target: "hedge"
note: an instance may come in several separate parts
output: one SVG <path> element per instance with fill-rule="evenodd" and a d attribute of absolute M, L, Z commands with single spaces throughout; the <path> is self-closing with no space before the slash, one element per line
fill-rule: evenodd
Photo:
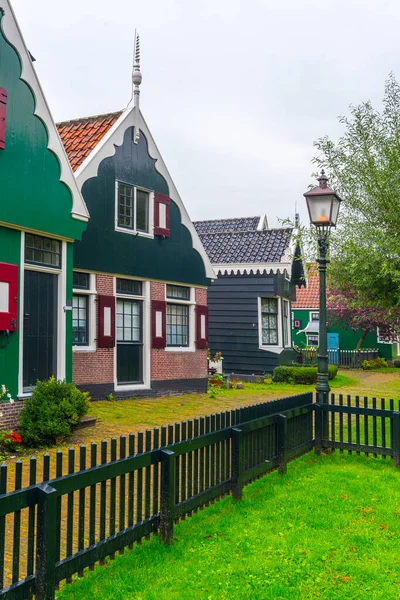
<path fill-rule="evenodd" d="M 317 382 L 317 367 L 308 366 L 304 367 L 298 366 L 279 366 L 274 369 L 273 378 L 273 382 L 284 382 L 300 384 L 312 384 Z M 331 380 L 335 378 L 339 368 L 335 365 L 328 365 L 328 379 Z"/>

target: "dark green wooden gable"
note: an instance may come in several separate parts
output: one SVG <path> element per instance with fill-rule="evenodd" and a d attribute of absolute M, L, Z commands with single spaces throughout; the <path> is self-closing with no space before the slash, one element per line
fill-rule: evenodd
<path fill-rule="evenodd" d="M 163 238 L 156 235 L 154 239 L 129 234 L 115 230 L 115 180 L 142 187 L 164 194 L 169 195 L 168 184 L 155 167 L 156 161 L 149 155 L 147 141 L 142 132 L 138 144 L 133 144 L 133 128 L 129 128 L 125 131 L 123 144 L 116 148 L 115 154 L 100 163 L 97 176 L 87 180 L 82 187 L 82 192 L 91 217 L 86 231 L 83 235 L 82 240 L 74 243 L 74 268 L 85 269 L 155 279 L 181 282 L 196 285 L 206 285 L 210 282 L 206 277 L 204 264 L 201 255 L 193 248 L 190 231 L 182 224 L 180 211 L 177 205 L 171 200 L 170 217 L 171 238 Z"/>
<path fill-rule="evenodd" d="M 0 221 L 23 228 L 27 228 L 71 238 L 79 238 L 87 223 L 71 218 L 72 196 L 70 189 L 60 180 L 60 165 L 57 157 L 47 148 L 48 136 L 46 128 L 42 121 L 34 115 L 35 97 L 29 86 L 21 78 L 21 63 L 18 54 L 5 38 L 1 28 L 3 16 L 0 8 L 0 88 L 4 88 L 8 93 L 5 149 L 0 151 Z"/>

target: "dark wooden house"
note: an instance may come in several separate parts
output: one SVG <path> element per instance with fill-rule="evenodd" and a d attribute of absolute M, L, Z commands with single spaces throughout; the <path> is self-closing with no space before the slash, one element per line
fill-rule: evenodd
<path fill-rule="evenodd" d="M 194 223 L 208 256 L 218 277 L 210 286 L 208 292 L 209 318 L 209 340 L 211 354 L 222 351 L 224 372 L 242 375 L 259 375 L 272 372 L 275 366 L 291 362 L 296 357 L 292 349 L 291 328 L 291 301 L 295 283 L 301 279 L 302 261 L 293 259 L 300 254 L 296 249 L 291 228 L 269 229 L 266 216 L 206 221 Z"/>
<path fill-rule="evenodd" d="M 74 244 L 73 305 L 73 377 L 78 386 L 91 393 L 92 398 L 103 398 L 110 394 L 120 397 L 144 396 L 185 391 L 206 391 L 207 384 L 207 287 L 214 276 L 214 272 L 184 205 L 139 108 L 139 85 L 141 81 L 138 42 L 133 77 L 134 99 L 124 111 L 58 123 L 58 129 L 80 189 L 92 216 L 82 240 Z"/>

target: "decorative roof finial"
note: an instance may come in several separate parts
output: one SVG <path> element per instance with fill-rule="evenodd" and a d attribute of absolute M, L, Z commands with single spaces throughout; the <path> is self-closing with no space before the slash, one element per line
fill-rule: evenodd
<path fill-rule="evenodd" d="M 139 34 L 137 34 L 135 29 L 134 54 L 134 61 L 132 75 L 133 91 L 134 105 L 136 109 L 135 112 L 135 122 L 134 143 L 138 143 L 140 135 L 139 126 L 140 113 L 139 112 L 139 103 L 140 91 L 139 87 L 142 81 L 142 75 L 140 69 L 140 43 Z"/>
<path fill-rule="evenodd" d="M 323 170 L 322 168 L 320 178 L 319 176 L 318 181 L 319 183 L 321 188 L 324 189 L 328 187 L 327 185 L 328 183 L 328 178 L 325 173 L 324 168 Z"/>

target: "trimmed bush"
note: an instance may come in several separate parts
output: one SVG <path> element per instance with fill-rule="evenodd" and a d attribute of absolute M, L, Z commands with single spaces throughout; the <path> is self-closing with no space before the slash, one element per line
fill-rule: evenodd
<path fill-rule="evenodd" d="M 365 370 L 371 370 L 383 368 L 388 367 L 388 363 L 387 362 L 384 358 L 379 357 L 371 360 L 366 360 L 362 362 L 362 369 Z"/>
<path fill-rule="evenodd" d="M 29 446 L 48 445 L 54 444 L 70 434 L 79 423 L 81 417 L 87 414 L 89 406 L 89 394 L 80 392 L 75 384 L 51 378 L 47 381 L 38 381 L 31 397 L 26 400 L 25 407 L 20 414 L 20 430 L 24 443 Z"/>
<path fill-rule="evenodd" d="M 393 362 L 393 366 L 396 368 L 400 368 L 400 359 L 395 359 Z"/>
<path fill-rule="evenodd" d="M 317 367 L 309 366 L 279 366 L 274 369 L 273 378 L 273 382 L 284 382 L 300 384 L 312 384 L 317 382 Z M 331 380 L 337 376 L 338 367 L 334 365 L 328 365 L 328 379 Z"/>

